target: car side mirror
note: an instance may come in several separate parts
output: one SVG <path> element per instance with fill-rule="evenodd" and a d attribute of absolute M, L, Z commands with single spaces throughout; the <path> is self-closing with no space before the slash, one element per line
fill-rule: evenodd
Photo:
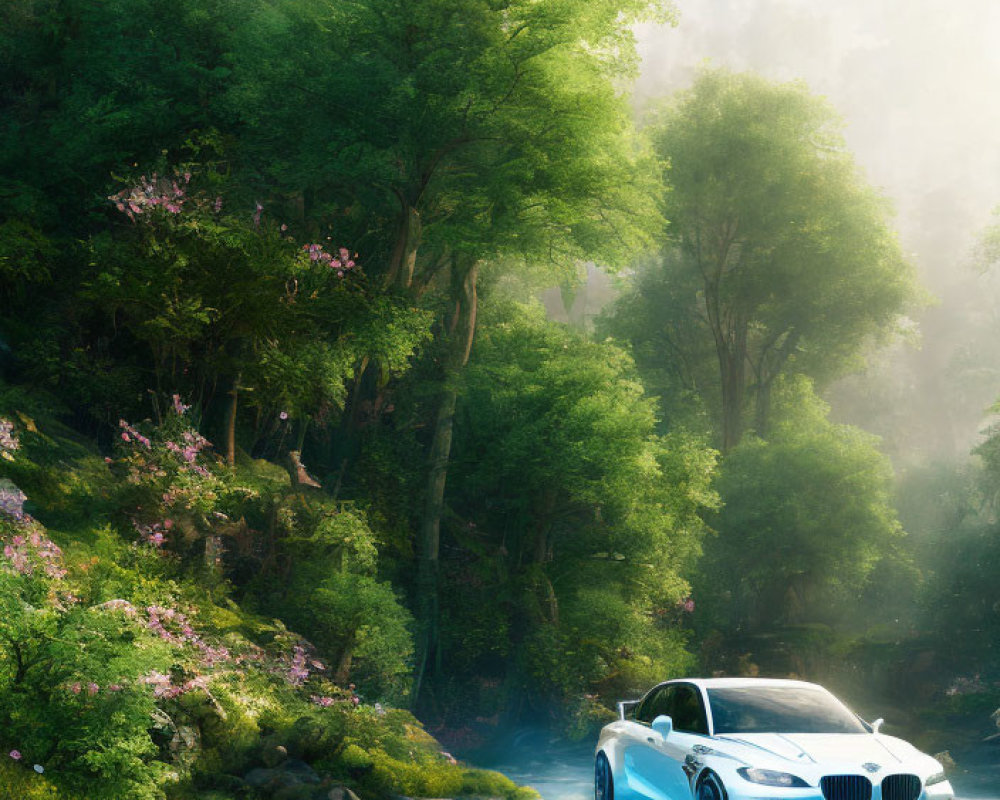
<path fill-rule="evenodd" d="M 881 728 L 884 723 L 884 718 L 877 718 L 871 725 L 873 734 L 878 734 Z"/>
<path fill-rule="evenodd" d="M 665 715 L 658 715 L 652 722 L 651 727 L 656 732 L 664 739 L 666 739 L 673 729 L 672 717 Z"/>

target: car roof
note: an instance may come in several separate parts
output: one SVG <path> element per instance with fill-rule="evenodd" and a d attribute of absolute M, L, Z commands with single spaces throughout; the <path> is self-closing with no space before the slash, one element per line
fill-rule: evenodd
<path fill-rule="evenodd" d="M 784 679 L 737 677 L 720 677 L 716 678 L 686 678 L 670 680 L 664 683 L 689 683 L 706 689 L 727 687 L 732 688 L 792 687 L 819 689 L 826 692 L 825 688 L 817 684 L 800 680 Z"/>

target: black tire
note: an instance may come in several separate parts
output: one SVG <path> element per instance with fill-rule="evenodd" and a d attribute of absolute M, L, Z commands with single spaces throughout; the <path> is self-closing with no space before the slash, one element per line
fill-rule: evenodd
<path fill-rule="evenodd" d="M 720 778 L 714 772 L 706 772 L 698 781 L 696 796 L 696 800 L 727 800 L 727 794 Z"/>
<path fill-rule="evenodd" d="M 597 757 L 595 763 L 595 800 L 614 800 L 614 789 L 612 772 L 607 758 L 604 753 L 600 753 Z"/>

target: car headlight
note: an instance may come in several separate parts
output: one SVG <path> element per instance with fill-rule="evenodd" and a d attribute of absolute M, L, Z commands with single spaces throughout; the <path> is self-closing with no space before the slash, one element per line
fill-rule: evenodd
<path fill-rule="evenodd" d="M 741 777 L 750 782 L 763 785 L 777 787 L 783 787 L 808 788 L 808 784 L 802 779 L 792 774 L 764 769 L 743 767 L 736 770 Z"/>
<path fill-rule="evenodd" d="M 946 781 L 946 775 L 944 771 L 940 771 L 929 776 L 925 781 L 925 786 L 929 786 L 937 784 Z"/>

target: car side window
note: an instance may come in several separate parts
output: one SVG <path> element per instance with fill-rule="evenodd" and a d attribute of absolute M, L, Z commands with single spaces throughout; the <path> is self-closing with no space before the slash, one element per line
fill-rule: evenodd
<path fill-rule="evenodd" d="M 670 715 L 675 729 L 680 731 L 708 735 L 707 717 L 700 692 L 694 686 L 684 685 L 676 685 L 671 695 L 671 700 L 668 710 L 662 712 Z"/>
<path fill-rule="evenodd" d="M 646 696 L 638 707 L 635 714 L 635 719 L 640 722 L 650 724 L 655 717 L 661 714 L 668 713 L 664 710 L 666 706 L 666 693 L 670 687 L 658 687 L 653 690 Z"/>

